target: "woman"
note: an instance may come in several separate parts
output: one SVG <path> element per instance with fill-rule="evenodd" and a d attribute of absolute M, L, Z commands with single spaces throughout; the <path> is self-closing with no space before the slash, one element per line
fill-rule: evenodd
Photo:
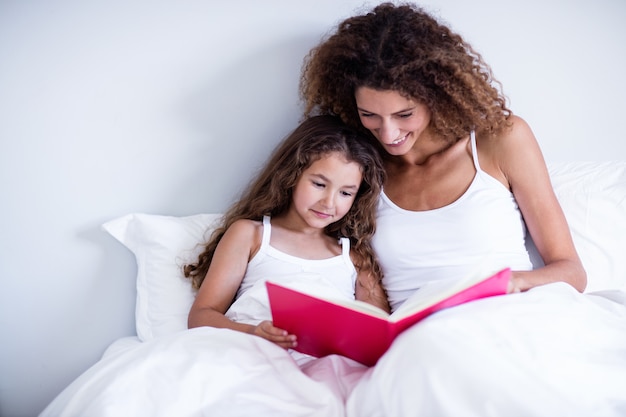
<path fill-rule="evenodd" d="M 481 265 L 485 272 L 507 266 L 514 270 L 508 292 L 523 293 L 477 301 L 436 314 L 401 335 L 374 368 L 366 374 L 348 399 L 348 415 L 481 415 L 618 415 L 626 409 L 626 395 L 611 384 L 617 384 L 626 368 L 607 365 L 624 362 L 626 345 L 615 320 L 610 326 L 602 306 L 583 294 L 587 277 L 572 240 L 566 220 L 553 191 L 543 156 L 530 127 L 510 110 L 487 63 L 462 37 L 416 6 L 385 4 L 341 22 L 336 31 L 312 50 L 305 61 L 300 86 L 306 114 L 334 114 L 370 135 L 382 151 L 387 177 L 379 203 L 374 247 L 384 274 L 383 283 L 393 310 L 429 280 L 458 280 Z M 528 230 L 545 266 L 533 269 L 525 243 Z M 603 335 L 591 342 L 585 334 Z"/>
<path fill-rule="evenodd" d="M 524 291 L 541 284 L 564 280 L 582 292 L 586 284 L 586 275 L 575 249 L 566 220 L 554 194 L 540 149 L 528 125 L 508 109 L 487 64 L 461 37 L 416 7 L 382 4 L 367 14 L 347 19 L 330 38 L 312 50 L 302 72 L 301 90 L 309 114 L 314 112 L 337 114 L 348 124 L 369 131 L 377 140 L 383 151 L 388 176 L 380 208 L 379 230 L 374 243 L 386 276 L 385 284 L 394 308 L 423 280 L 414 278 L 416 269 L 426 268 L 424 279 L 452 279 L 466 273 L 468 268 L 480 263 L 488 253 L 497 262 L 514 268 L 510 291 Z M 524 221 L 545 264 L 543 268 L 533 270 L 524 244 Z M 401 241 L 424 242 L 428 253 L 411 250 L 407 261 L 404 251 L 395 244 L 402 233 Z M 401 255 L 411 268 L 398 265 L 395 258 Z M 458 259 L 449 259 L 452 252 Z M 495 198 L 500 204 L 491 204 Z"/>

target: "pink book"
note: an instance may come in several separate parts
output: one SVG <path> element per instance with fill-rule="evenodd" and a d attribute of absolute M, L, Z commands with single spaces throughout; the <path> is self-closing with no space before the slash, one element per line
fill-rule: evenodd
<path fill-rule="evenodd" d="M 298 351 L 318 357 L 334 354 L 346 356 L 369 366 L 374 365 L 400 333 L 430 315 L 440 310 L 482 298 L 506 294 L 512 270 L 507 268 L 487 277 L 475 277 L 452 283 L 443 281 L 430 283 L 419 289 L 396 310 L 391 315 L 383 310 L 364 302 L 356 300 L 337 300 L 320 298 L 271 282 L 266 282 L 274 325 L 298 336 Z"/>

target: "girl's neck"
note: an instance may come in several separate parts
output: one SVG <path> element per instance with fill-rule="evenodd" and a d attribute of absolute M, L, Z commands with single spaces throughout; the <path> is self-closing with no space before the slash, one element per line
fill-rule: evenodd
<path fill-rule="evenodd" d="M 318 238 L 325 235 L 324 229 L 313 227 L 310 226 L 294 213 L 290 209 L 288 211 L 271 219 L 271 225 L 282 228 L 292 233 L 302 234 L 303 235 Z"/>
<path fill-rule="evenodd" d="M 299 222 L 286 214 L 271 219 L 272 231 L 270 241 L 270 245 L 279 250 L 285 253 L 305 259 L 316 260 L 330 258 L 341 254 L 341 248 L 336 238 L 332 238 L 324 233 L 324 229 L 310 227 L 303 222 Z"/>

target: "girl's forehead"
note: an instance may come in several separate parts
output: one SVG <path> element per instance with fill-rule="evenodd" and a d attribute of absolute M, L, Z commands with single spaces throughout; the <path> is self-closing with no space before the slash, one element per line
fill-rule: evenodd
<path fill-rule="evenodd" d="M 343 151 L 331 151 L 320 155 L 319 157 L 311 161 L 307 170 L 316 169 L 335 171 L 341 170 L 344 171 L 357 168 L 360 172 L 362 169 L 361 164 L 358 162 L 348 158 Z"/>

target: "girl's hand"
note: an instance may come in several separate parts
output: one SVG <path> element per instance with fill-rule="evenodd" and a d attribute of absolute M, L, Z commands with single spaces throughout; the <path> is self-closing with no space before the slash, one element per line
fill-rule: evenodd
<path fill-rule="evenodd" d="M 295 335 L 291 335 L 285 330 L 275 327 L 271 321 L 264 321 L 253 327 L 250 333 L 263 338 L 276 344 L 286 349 L 297 347 L 297 338 Z"/>
<path fill-rule="evenodd" d="M 524 279 L 524 272 L 517 271 L 513 271 L 510 279 L 508 285 L 507 293 L 511 294 L 512 293 L 518 293 L 524 291 L 528 289 L 527 285 Z"/>
<path fill-rule="evenodd" d="M 521 292 L 521 289 L 515 285 L 515 283 L 513 279 L 511 279 L 508 284 L 508 288 L 507 293 L 509 294 L 513 293 L 517 293 Z"/>

